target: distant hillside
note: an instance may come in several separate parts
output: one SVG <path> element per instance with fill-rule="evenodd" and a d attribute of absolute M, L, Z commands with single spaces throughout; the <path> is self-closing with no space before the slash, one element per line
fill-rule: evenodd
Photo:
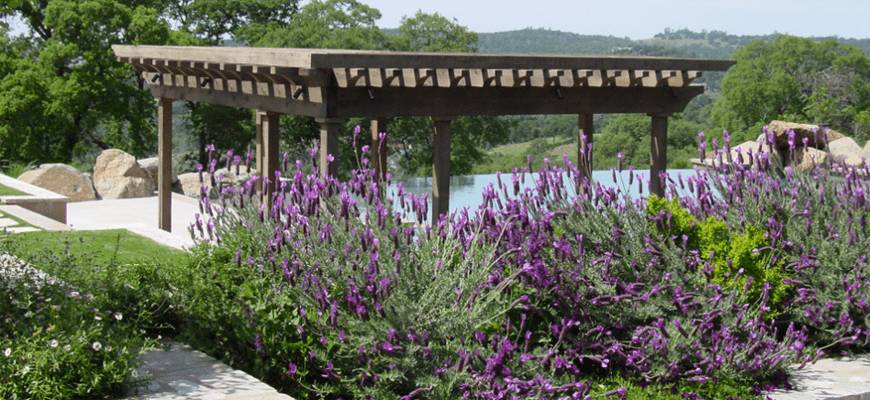
<path fill-rule="evenodd" d="M 480 52 L 491 53 L 527 53 L 550 54 L 610 54 L 613 49 L 632 46 L 633 42 L 628 38 L 620 38 L 612 36 L 601 36 L 581 35 L 573 33 L 541 29 L 526 28 L 522 30 L 490 33 L 479 33 L 478 47 Z"/>
<path fill-rule="evenodd" d="M 732 35 L 722 31 L 708 31 L 694 32 L 687 29 L 673 30 L 667 27 L 663 33 L 656 34 L 654 38 L 637 41 L 641 43 L 682 49 L 703 58 L 727 59 L 732 53 L 748 43 L 758 40 L 770 42 L 781 34 L 777 33 L 766 35 Z M 843 44 L 850 44 L 863 50 L 866 54 L 870 55 L 870 39 L 849 39 L 837 37 L 811 37 L 810 39 L 819 42 L 829 39 L 834 39 Z"/>
<path fill-rule="evenodd" d="M 728 59 L 732 53 L 741 47 L 755 40 L 771 41 L 777 37 L 778 33 L 760 36 L 739 36 L 720 31 L 711 31 L 693 32 L 687 29 L 675 30 L 667 28 L 661 33 L 650 39 L 634 40 L 612 36 L 586 35 L 543 29 L 526 28 L 521 30 L 491 33 L 479 33 L 478 51 L 488 53 L 533 53 L 556 54 L 631 54 L 657 56 Z M 862 49 L 866 54 L 870 54 L 870 39 L 847 39 L 835 37 L 813 37 L 812 40 L 821 41 L 833 38 L 844 44 L 850 44 Z"/>

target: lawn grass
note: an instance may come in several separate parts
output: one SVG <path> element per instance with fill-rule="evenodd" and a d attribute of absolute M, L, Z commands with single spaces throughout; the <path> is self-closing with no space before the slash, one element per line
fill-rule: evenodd
<path fill-rule="evenodd" d="M 0 184 L 0 196 L 24 196 L 28 195 L 28 194 L 12 188 Z"/>
<path fill-rule="evenodd" d="M 20 245 L 16 253 L 20 258 L 29 259 L 37 255 L 49 253 L 58 254 L 64 254 L 69 246 L 68 253 L 91 257 L 95 264 L 132 264 L 155 258 L 174 264 L 185 262 L 189 256 L 187 252 L 157 243 L 150 239 L 130 232 L 124 229 L 112 230 L 74 231 L 41 231 L 16 234 L 16 242 Z"/>

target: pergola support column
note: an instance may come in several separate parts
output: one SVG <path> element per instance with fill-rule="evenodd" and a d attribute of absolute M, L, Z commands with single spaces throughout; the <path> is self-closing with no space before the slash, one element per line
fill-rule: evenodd
<path fill-rule="evenodd" d="M 380 181 L 387 171 L 387 162 L 386 139 L 382 145 L 379 134 L 387 132 L 386 127 L 388 122 L 388 118 L 382 117 L 371 119 L 371 134 L 372 144 L 370 152 L 371 156 L 370 161 L 375 174 L 375 179 Z M 381 151 L 381 147 L 383 147 L 383 151 Z"/>
<path fill-rule="evenodd" d="M 592 176 L 592 165 L 593 157 L 592 153 L 593 135 L 593 114 L 580 114 L 578 117 L 578 160 L 577 193 L 580 194 L 583 190 L 582 182 L 585 177 L 591 184 Z"/>
<path fill-rule="evenodd" d="M 171 201 L 172 192 L 171 188 L 172 182 L 171 176 L 172 172 L 172 111 L 173 99 L 163 98 L 158 98 L 158 183 L 158 228 L 171 233 L 172 228 Z"/>
<path fill-rule="evenodd" d="M 319 168 L 322 175 L 329 176 L 333 176 L 337 171 L 339 161 L 338 158 L 339 149 L 338 144 L 338 136 L 344 119 L 338 118 L 325 118 L 315 120 L 320 126 L 320 147 Z M 329 154 L 333 156 L 333 161 L 329 163 L 328 158 Z"/>
<path fill-rule="evenodd" d="M 454 118 L 432 117 L 434 124 L 434 129 L 433 178 L 433 187 L 432 206 L 431 223 L 434 227 L 441 215 L 449 215 L 450 209 L 449 203 L 451 162 L 450 157 L 451 129 L 451 123 Z"/>
<path fill-rule="evenodd" d="M 667 161 L 667 143 L 668 115 L 663 115 L 649 114 L 652 119 L 651 126 L 651 156 L 649 189 L 650 195 L 655 195 L 659 197 L 664 197 L 665 191 L 665 185 L 660 176 L 660 174 L 666 171 Z"/>
<path fill-rule="evenodd" d="M 262 145 L 262 164 L 258 166 L 264 180 L 268 178 L 268 183 L 261 186 L 265 190 L 264 197 L 266 206 L 270 211 L 273 203 L 274 193 L 278 187 L 275 172 L 279 170 L 279 121 L 280 113 L 268 112 L 263 115 L 262 124 L 262 134 L 263 138 Z"/>
<path fill-rule="evenodd" d="M 259 110 L 256 113 L 256 133 L 255 162 L 257 172 L 263 177 L 264 165 L 264 155 L 263 150 L 264 138 L 263 129 L 264 121 L 266 118 L 266 112 Z M 258 180 L 256 183 L 256 191 L 261 195 L 263 189 L 262 180 Z"/>

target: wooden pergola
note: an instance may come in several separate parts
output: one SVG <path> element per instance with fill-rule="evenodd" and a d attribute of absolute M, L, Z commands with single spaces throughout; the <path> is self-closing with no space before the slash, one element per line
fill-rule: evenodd
<path fill-rule="evenodd" d="M 340 124 L 350 117 L 371 117 L 374 167 L 383 172 L 387 156 L 378 153 L 378 133 L 385 132 L 389 117 L 429 117 L 434 121 L 433 220 L 449 212 L 450 149 L 451 121 L 460 116 L 558 114 L 578 114 L 578 155 L 591 162 L 591 154 L 580 154 L 584 143 L 591 145 L 594 113 L 642 113 L 651 116 L 651 163 L 650 192 L 661 195 L 665 191 L 658 174 L 666 169 L 667 117 L 683 110 L 692 98 L 704 92 L 704 86 L 690 84 L 705 71 L 727 71 L 733 61 L 628 57 L 548 55 L 503 55 L 468 53 L 424 53 L 312 49 L 114 45 L 113 49 L 119 61 L 132 65 L 149 82 L 151 93 L 159 102 L 158 186 L 161 229 L 171 230 L 171 180 L 172 101 L 181 99 L 257 110 L 257 149 L 258 169 L 271 179 L 278 168 L 278 117 L 284 113 L 313 117 L 320 124 L 320 165 L 326 165 L 327 154 L 337 154 Z M 591 174 L 589 162 L 583 174 Z M 274 190 L 274 181 L 266 191 Z"/>

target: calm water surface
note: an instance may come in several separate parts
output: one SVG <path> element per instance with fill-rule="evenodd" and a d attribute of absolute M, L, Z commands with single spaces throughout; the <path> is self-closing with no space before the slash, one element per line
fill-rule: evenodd
<path fill-rule="evenodd" d="M 450 207 L 451 211 L 467 207 L 470 211 L 477 209 L 483 201 L 482 190 L 490 185 L 498 187 L 496 174 L 453 176 L 450 180 Z M 411 178 L 401 181 L 406 193 L 421 195 L 428 193 L 430 197 L 427 202 L 431 213 L 431 195 L 433 180 L 430 176 L 424 178 Z M 621 187 L 624 193 L 629 180 L 629 172 L 625 169 L 621 174 L 617 173 L 617 183 L 614 183 L 612 171 L 593 171 L 593 180 L 607 187 Z M 633 199 L 638 195 L 638 177 L 642 176 L 645 181 L 649 176 L 649 170 L 634 170 L 635 177 L 633 184 L 628 192 Z M 678 176 L 686 177 L 696 174 L 693 169 L 671 169 L 667 171 L 675 181 Z M 525 183 L 520 187 L 527 188 L 533 188 L 538 177 L 538 173 L 526 174 Z M 395 197 L 398 181 L 393 181 L 388 190 L 388 197 Z M 502 182 L 512 187 L 511 173 L 502 173 Z M 564 185 L 573 191 L 574 184 L 563 177 Z M 648 195 L 647 185 L 643 184 L 643 196 Z"/>

